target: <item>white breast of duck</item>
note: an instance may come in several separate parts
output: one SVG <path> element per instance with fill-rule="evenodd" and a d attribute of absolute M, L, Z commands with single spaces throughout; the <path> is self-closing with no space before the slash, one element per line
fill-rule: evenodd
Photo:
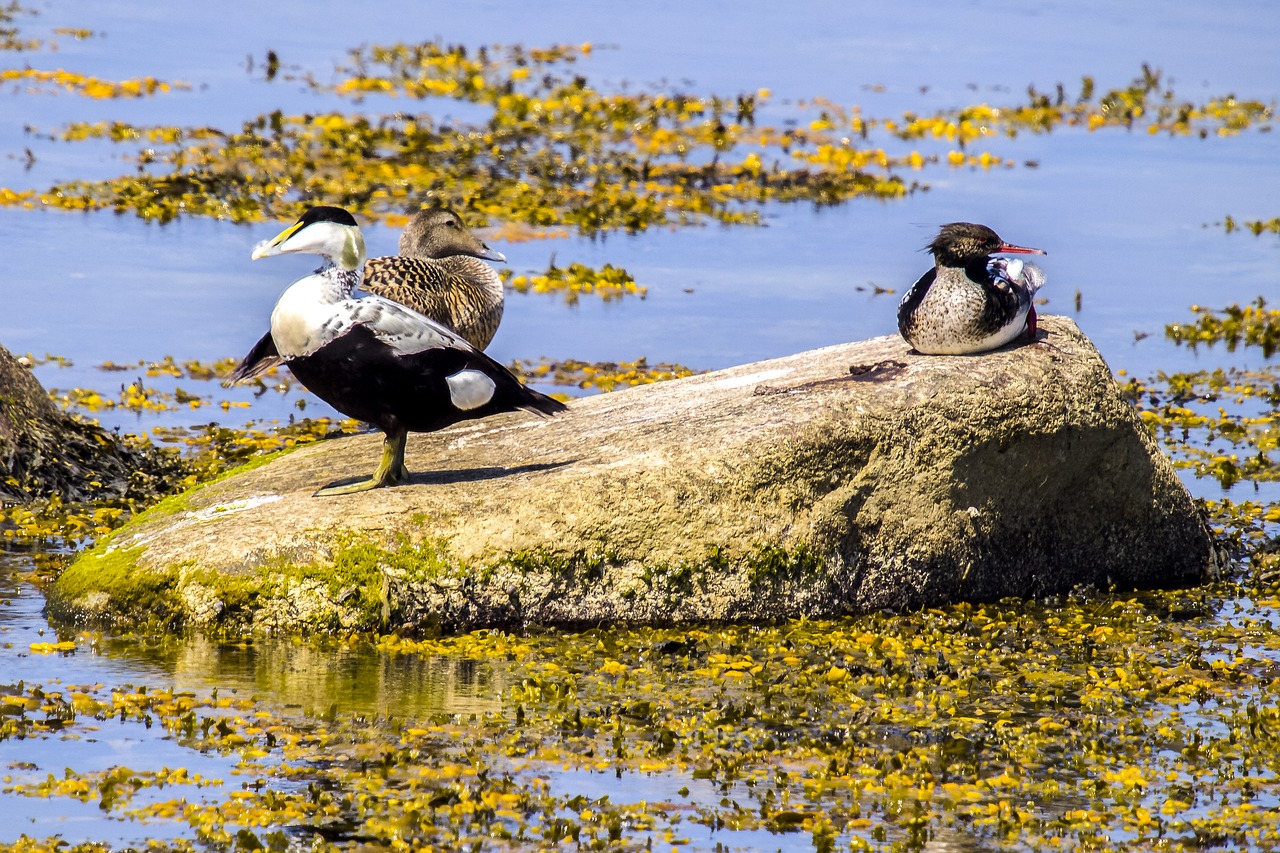
<path fill-rule="evenodd" d="M 355 302 L 349 296 L 359 280 L 359 271 L 345 271 L 331 265 L 299 280 L 285 290 L 278 300 L 271 315 L 271 335 L 281 356 L 288 358 L 311 354 L 343 332 L 350 324 L 346 320 L 350 313 L 347 303 Z"/>

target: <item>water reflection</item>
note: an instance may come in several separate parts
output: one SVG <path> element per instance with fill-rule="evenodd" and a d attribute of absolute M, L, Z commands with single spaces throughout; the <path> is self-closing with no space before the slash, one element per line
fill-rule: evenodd
<path fill-rule="evenodd" d="M 174 681 L 192 686 L 226 687 L 268 696 L 273 701 L 307 710 L 349 712 L 388 717 L 415 717 L 438 713 L 483 713 L 500 711 L 505 678 L 485 662 L 436 656 L 394 655 L 364 647 L 305 645 L 282 640 L 258 640 L 242 643 L 225 643 L 197 636 L 186 638 L 171 656 L 170 665 Z"/>
<path fill-rule="evenodd" d="M 32 653 L 31 644 L 58 640 L 56 632 L 43 616 L 43 597 L 29 579 L 30 562 L 21 555 L 0 553 L 0 641 L 6 645 L 6 680 L 47 681 L 55 677 L 64 683 L 98 683 L 171 688 L 204 694 L 212 690 L 248 694 L 275 705 L 308 711 L 404 718 L 438 714 L 481 714 L 499 712 L 507 676 L 486 662 L 468 659 L 383 652 L 370 647 L 269 638 L 235 641 L 219 640 L 205 636 L 153 637 L 86 635 L 79 637 L 75 653 L 53 654 Z"/>
<path fill-rule="evenodd" d="M 1215 141 L 1067 131 L 1000 141 L 998 153 L 1042 167 L 931 175 L 935 189 L 892 205 L 774 206 L 765 229 L 669 229 L 635 237 L 575 238 L 504 246 L 518 272 L 541 271 L 549 261 L 623 265 L 651 289 L 646 300 L 617 304 L 585 302 L 571 311 L 555 300 L 515 294 L 494 353 L 503 361 L 519 357 L 668 360 L 710 369 L 893 331 L 896 297 L 853 291 L 860 284 L 902 288 L 923 270 L 919 248 L 941 221 L 976 218 L 1010 229 L 1053 252 L 1047 312 L 1072 314 L 1116 368 L 1138 373 L 1260 364 L 1255 353 L 1176 349 L 1159 336 L 1164 323 L 1187 320 L 1187 304 L 1244 302 L 1275 290 L 1275 242 L 1223 235 L 1214 223 L 1227 214 L 1269 217 L 1279 174 L 1274 132 Z M 1231 92 L 1273 98 L 1280 68 L 1270 57 L 1280 18 L 1256 1 L 1203 4 L 1018 3 L 981 0 L 957 15 L 925 15 L 895 4 L 815 4 L 742 14 L 736 3 L 591 8 L 562 1 L 523 10 L 486 1 L 449 10 L 433 25 L 462 43 L 590 41 L 607 44 L 583 70 L 603 87 L 670 76 L 662 88 L 727 93 L 773 85 L 779 122 L 790 117 L 792 99 L 824 95 L 884 116 L 977 102 L 1008 103 L 1022 87 L 1095 75 L 1105 85 L 1121 85 L 1145 59 L 1168 70 L 1186 98 Z M 160 229 L 126 217 L 76 215 L 0 209 L 0 238 L 16 247 L 10 280 L 40 284 L 6 306 L 0 341 L 18 352 L 59 353 L 75 363 L 37 371 L 48 386 L 109 388 L 121 380 L 94 369 L 102 361 L 213 359 L 239 354 L 257 335 L 282 284 L 310 267 L 253 266 L 247 249 L 280 226 L 185 220 Z M 58 639 L 45 619 L 28 556 L 0 552 L 0 683 L 131 685 L 256 696 L 261 703 L 308 711 L 404 718 L 499 711 L 509 675 L 491 663 L 263 638 L 230 642 L 201 637 L 80 636 L 74 653 L 40 653 L 31 645 Z M 101 106 L 70 98 L 7 97 L 24 122 L 0 123 L 0 149 L 19 153 L 29 143 L 27 124 L 52 132 L 73 119 L 230 126 L 269 110 L 356 109 L 348 102 L 261 83 L 225 57 L 264 54 L 268 45 L 217 6 L 195 8 L 203 46 L 155 39 L 157 8 L 114 0 L 40 18 L 105 30 L 111 39 L 69 43 L 60 55 L 27 57 L 113 78 L 148 73 L 206 86 L 179 97 Z M 211 777 L 225 772 L 216 755 L 196 758 L 157 728 L 118 723 L 80 742 L 56 737 L 5 742 L 5 762 L 30 762 L 32 779 L 73 766 L 84 772 L 121 764 L 139 768 L 190 763 Z M 324 27 L 325 15 L 303 16 L 288 3 L 272 13 L 294 18 L 278 48 L 285 63 L 327 76 L 335 59 L 357 43 L 429 36 L 406 26 L 406 3 L 368 4 L 352 29 Z M 0 797 L 0 813 L 11 815 L 0 844 L 23 832 L 124 845 L 169 837 L 164 826 L 121 826 L 93 802 Z M 677 775 L 629 776 L 575 772 L 549 776 L 558 793 L 648 799 L 712 808 L 725 795 L 712 783 Z M 10 156 L 0 185 L 44 187 L 64 176 L 109 177 L 122 171 L 114 147 L 46 147 L 28 171 Z M 103 422 L 132 431 L 209 419 L 237 426 L 250 417 L 285 419 L 299 412 L 296 395 L 255 400 L 253 409 L 141 416 L 104 412 Z M 1205 651 L 1210 664 L 1246 656 L 1276 667 L 1273 612 L 1259 616 L 1247 599 L 1225 604 L 1204 629 L 1258 620 L 1257 643 Z M 689 829 L 694 849 L 778 849 L 808 839 L 761 830 L 729 834 Z M 1220 715 L 1157 708 L 1149 725 L 1173 725 L 1204 739 L 1229 736 Z M 986 35 L 991 19 L 1035 26 L 1002 43 L 1006 61 L 992 65 L 986 53 L 953 49 Z M 970 834 L 940 826 L 922 849 L 952 853 L 989 849 Z M 369 226 L 371 255 L 394 250 L 394 230 Z M 1280 485 L 1241 486 L 1237 497 L 1273 500 Z M 736 38 L 707 38 L 712 23 L 737 25 Z M 1197 49 L 1229 40 L 1238 49 L 1224 53 Z M 249 403 L 253 392 L 241 389 L 226 399 Z M 1217 491 L 1184 475 L 1201 496 Z M 374 115 L 404 105 L 369 104 Z M 304 415 L 328 412 L 313 400 Z"/>
<path fill-rule="evenodd" d="M 19 693 L 18 682 L 56 694 L 68 689 L 103 696 L 114 690 L 162 690 L 254 698 L 254 704 L 264 710 L 409 719 L 422 719 L 439 714 L 485 714 L 499 711 L 508 676 L 485 661 L 381 652 L 366 645 L 355 649 L 342 644 L 255 638 L 251 641 L 223 641 L 204 636 L 140 637 L 55 631 L 45 618 L 41 593 L 32 580 L 34 568 L 27 554 L 0 552 L 0 693 Z M 0 813 L 20 818 L 0 827 L 0 845 L 14 843 L 22 833 L 38 838 L 56 835 L 67 843 L 98 842 L 124 847 L 189 837 L 190 829 L 182 822 L 125 820 L 101 808 L 95 796 L 82 800 L 17 793 L 74 766 L 77 774 L 104 773 L 117 766 L 144 773 L 182 766 L 208 778 L 235 778 L 238 756 L 213 750 L 193 751 L 165 727 L 132 720 L 84 719 L 71 731 L 36 731 L 3 741 L 6 775 L 0 790 Z M 133 801 L 137 807 L 172 795 L 162 786 L 137 793 Z M 219 795 L 216 787 L 188 789 L 184 795 L 193 802 L 210 802 Z M 47 653 L 34 645 L 74 639 L 75 651 Z"/>
<path fill-rule="evenodd" d="M 972 835 L 952 828 L 940 827 L 932 832 L 931 836 L 921 849 L 923 853 L 984 853 L 998 848 L 982 843 Z"/>

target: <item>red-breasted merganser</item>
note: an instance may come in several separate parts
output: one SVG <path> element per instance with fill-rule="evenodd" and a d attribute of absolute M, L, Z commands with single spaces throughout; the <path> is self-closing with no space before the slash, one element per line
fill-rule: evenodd
<path fill-rule="evenodd" d="M 253 250 L 253 259 L 286 253 L 320 254 L 325 264 L 285 289 L 272 312 L 270 331 L 231 374 L 228 383 L 246 378 L 252 366 L 265 358 L 279 358 L 308 390 L 347 416 L 371 423 L 386 433 L 382 458 L 371 479 L 321 489 L 317 495 L 346 494 L 396 483 L 408 477 L 404 462 L 407 432 L 432 432 L 464 420 L 520 409 L 546 416 L 566 410 L 564 404 L 523 386 L 512 373 L 454 332 L 418 312 L 380 296 L 353 297 L 366 259 L 364 239 L 354 218 L 343 208 L 320 206 L 311 208 L 293 225 Z"/>
<path fill-rule="evenodd" d="M 1028 339 L 1035 339 L 1036 317 L 1032 299 L 1045 280 L 1045 274 L 1037 265 L 1017 259 L 996 259 L 989 256 L 996 253 L 1048 254 L 1042 250 L 1007 244 L 991 229 L 981 224 L 958 222 L 945 225 L 926 249 L 934 255 L 935 265 L 908 290 L 898 308 L 898 325 L 901 336 L 919 352 L 929 354 L 967 354 L 985 352 L 1005 345 L 1026 330 Z"/>

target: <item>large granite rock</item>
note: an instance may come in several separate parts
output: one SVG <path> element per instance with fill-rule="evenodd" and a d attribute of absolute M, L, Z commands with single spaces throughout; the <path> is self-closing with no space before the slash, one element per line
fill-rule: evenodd
<path fill-rule="evenodd" d="M 312 497 L 322 484 L 368 474 L 382 439 L 373 434 L 310 446 L 161 504 L 79 559 L 59 580 L 50 601 L 55 612 L 73 616 L 130 619 L 150 615 L 182 622 L 280 629 L 347 627 L 416 630 L 508 626 L 778 619 L 1058 593 L 1083 585 L 1126 589 L 1195 583 L 1215 566 L 1211 536 L 1190 497 L 1118 389 L 1100 355 L 1072 322 L 1046 316 L 1038 342 L 975 357 L 921 356 L 896 337 L 883 337 L 576 401 L 568 413 L 548 421 L 517 413 L 410 439 L 408 465 L 416 473 L 408 485 L 338 498 Z"/>

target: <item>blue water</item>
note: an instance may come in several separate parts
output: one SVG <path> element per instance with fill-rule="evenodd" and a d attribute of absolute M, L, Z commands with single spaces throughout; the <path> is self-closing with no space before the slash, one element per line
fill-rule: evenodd
<path fill-rule="evenodd" d="M 820 96 L 875 117 L 1024 99 L 1026 86 L 1077 93 L 1082 74 L 1095 77 L 1099 91 L 1128 84 L 1148 62 L 1189 101 L 1229 94 L 1273 103 L 1280 94 L 1280 19 L 1271 0 L 1226 0 L 1213 4 L 1079 2 L 827 3 L 656 2 L 625 4 L 470 2 L 148 4 L 112 0 L 90 4 L 39 3 L 36 17 L 18 19 L 25 36 L 55 39 L 59 49 L 0 55 L 6 67 L 62 68 L 115 80 L 148 75 L 191 83 L 191 89 L 136 101 L 92 101 L 67 94 L 33 95 L 11 82 L 0 87 L 0 187 L 44 189 L 60 179 L 114 177 L 130 169 L 110 145 L 49 143 L 27 129 L 52 132 L 69 121 L 113 121 L 234 127 L 267 111 L 421 109 L 403 100 L 370 98 L 360 105 L 311 91 L 290 76 L 306 73 L 331 83 L 348 50 L 367 44 L 440 38 L 462 44 L 591 42 L 597 47 L 579 68 L 599 90 L 632 86 L 723 96 L 771 88 L 762 123 L 807 116 L 798 102 Z M 1259 367 L 1259 354 L 1183 350 L 1161 339 L 1164 324 L 1189 319 L 1188 307 L 1280 298 L 1280 239 L 1222 232 L 1217 222 L 1275 217 L 1280 174 L 1280 134 L 1253 130 L 1223 140 L 1066 129 L 978 146 L 1028 166 L 980 172 L 933 167 L 919 175 L 931 188 L 897 202 L 855 201 L 837 208 L 774 205 L 764 209 L 765 227 L 703 227 L 500 245 L 516 272 L 542 271 L 548 262 L 622 265 L 649 289 L 647 298 L 606 303 L 589 298 L 569 309 L 558 296 L 513 294 L 491 352 L 498 358 L 673 361 L 708 370 L 892 332 L 898 296 L 929 264 L 920 250 L 941 223 L 961 219 L 985 222 L 1010 241 L 1046 249 L 1048 312 L 1072 315 L 1114 368 L 1138 375 L 1224 365 Z M 0 342 L 14 352 L 67 356 L 75 366 L 36 369 L 46 386 L 110 389 L 136 374 L 97 371 L 101 362 L 241 356 L 262 332 L 279 290 L 312 265 L 305 257 L 250 263 L 250 248 L 279 229 L 279 222 L 241 226 L 195 218 L 157 227 L 128 216 L 0 209 L 0 244 L 6 248 Z M 265 694 L 284 705 L 318 708 L 329 695 L 345 707 L 382 711 L 377 699 L 352 694 L 342 672 L 369 662 L 343 656 L 330 666 L 270 648 L 245 652 L 191 648 L 159 657 L 128 653 L 110 643 L 69 656 L 31 654 L 30 643 L 52 638 L 32 587 L 9 576 L 8 562 L 0 573 L 0 657 L 10 678 L 54 684 L 86 681 L 232 689 Z M 103 735 L 92 745 L 54 740 L 4 745 L 4 762 L 31 760 L 43 773 L 135 762 L 196 762 L 157 732 L 133 725 Z M 165 833 L 111 825 L 94 807 L 0 796 L 22 818 L 0 833 L 133 842 Z M 419 695 L 423 708 L 487 710 L 501 690 L 483 682 L 446 696 L 458 678 L 408 666 L 388 673 L 385 695 Z M 298 398 L 269 395 L 250 409 L 148 417 L 105 412 L 103 423 L 138 432 L 163 423 L 288 417 Z M 392 253 L 398 234 L 375 224 L 365 230 L 371 255 Z M 274 84 L 261 79 L 267 49 L 278 53 L 284 70 Z M 620 796 L 670 796 L 630 778 Z M 92 28 L 88 40 L 51 35 L 56 26 Z M 779 838 L 739 840 L 774 847 Z M 874 296 L 872 285 L 897 291 Z"/>
<path fill-rule="evenodd" d="M 61 67 L 114 79 L 147 75 L 189 82 L 193 89 L 133 102 L 1 93 L 0 145 L 16 155 L 31 146 L 37 163 L 26 171 L 18 158 L 0 160 L 0 186 L 42 188 L 69 177 L 117 175 L 127 168 L 108 145 L 44 144 L 23 134 L 27 124 L 49 131 L 72 119 L 231 125 L 275 108 L 389 111 L 411 105 L 402 99 L 369 98 L 360 107 L 285 80 L 264 83 L 260 66 L 267 49 L 278 52 L 286 75 L 305 71 L 328 83 L 348 50 L 365 44 L 434 37 L 467 44 L 593 42 L 598 48 L 579 66 L 597 88 L 641 83 L 706 94 L 773 89 L 769 120 L 805 114 L 790 102 L 820 95 L 878 117 L 984 102 L 1017 103 L 1030 83 L 1044 92 L 1060 81 L 1074 94 L 1084 73 L 1096 77 L 1099 90 L 1129 83 L 1145 62 L 1165 72 L 1180 97 L 1192 100 L 1230 93 L 1270 103 L 1280 91 L 1279 16 L 1263 1 L 1206 7 L 1100 3 L 802 4 L 747 10 L 736 4 L 641 4 L 617 8 L 584 4 L 376 4 L 354 16 L 344 3 L 186 8 L 176 23 L 170 11 L 119 1 L 82 9 L 53 6 L 26 23 L 33 37 L 57 25 L 87 26 L 99 34 L 79 42 L 56 36 L 59 50 L 20 54 L 21 62 L 39 68 Z M 515 271 L 540 271 L 549 261 L 623 265 L 650 289 L 647 299 L 608 304 L 587 300 L 570 311 L 555 296 L 514 295 L 491 351 L 500 359 L 537 357 L 674 361 L 705 370 L 893 331 L 897 294 L 874 297 L 853 288 L 872 283 L 902 292 L 929 264 L 919 250 L 942 221 L 986 221 L 1011 241 L 1048 249 L 1047 311 L 1073 314 L 1076 290 L 1083 298 L 1077 319 L 1114 367 L 1139 374 L 1217 364 L 1221 353 L 1195 355 L 1159 340 L 1163 324 L 1187 319 L 1190 304 L 1222 305 L 1280 293 L 1279 240 L 1221 232 L 1222 217 L 1270 219 L 1280 178 L 1280 136 L 1255 130 L 1227 139 L 1174 138 L 1110 129 L 1094 133 L 1066 129 L 984 145 L 999 156 L 1040 166 L 977 172 L 934 167 L 919 174 L 932 188 L 899 202 L 857 201 L 835 209 L 774 205 L 764 211 L 768 227 L 708 227 L 502 245 Z M 123 215 L 0 210 L 0 240 L 11 246 L 11 301 L 0 322 L 0 340 L 14 352 L 54 353 L 74 359 L 77 370 L 41 370 L 46 385 L 102 387 L 101 361 L 238 357 L 259 336 L 278 291 L 312 263 L 304 257 L 251 264 L 249 249 L 280 227 L 186 220 L 160 228 Z M 392 252 L 397 234 L 372 225 L 366 230 L 371 254 Z M 199 29 L 200 46 L 171 35 L 174 27 Z M 1230 357 L 1233 364 L 1258 363 L 1249 354 Z"/>

